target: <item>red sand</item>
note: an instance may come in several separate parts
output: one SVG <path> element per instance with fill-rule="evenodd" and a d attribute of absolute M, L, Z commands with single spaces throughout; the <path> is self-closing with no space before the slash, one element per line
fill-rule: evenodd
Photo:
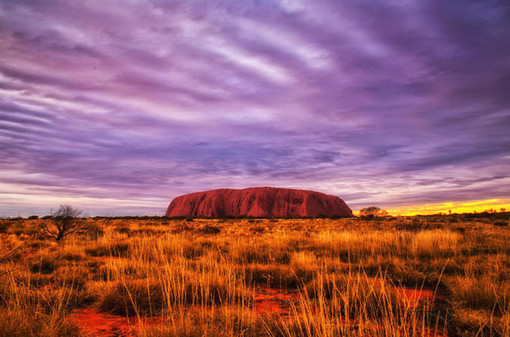
<path fill-rule="evenodd" d="M 141 319 L 141 323 L 135 316 L 130 318 L 98 312 L 93 308 L 83 308 L 74 310 L 70 316 L 77 324 L 85 335 L 101 337 L 133 337 L 132 330 L 137 327 L 140 323 L 147 324 L 156 324 L 161 322 L 160 317 L 146 318 Z"/>
<path fill-rule="evenodd" d="M 297 302 L 299 298 L 299 294 L 289 292 L 283 289 L 268 288 L 259 288 L 255 294 L 255 310 L 257 314 L 264 315 L 283 315 L 281 316 L 289 315 L 291 310 L 292 304 Z"/>
<path fill-rule="evenodd" d="M 421 289 L 403 288 L 397 287 L 396 289 L 398 294 L 399 294 L 405 303 L 409 304 L 410 307 L 417 307 L 427 302 L 432 305 L 435 300 L 435 293 L 431 290 Z"/>
<path fill-rule="evenodd" d="M 103 313 L 99 313 L 92 308 L 85 308 L 83 309 L 76 309 L 71 315 L 72 318 L 86 335 L 107 337 L 114 336 L 131 337 L 129 320 L 127 318 Z"/>

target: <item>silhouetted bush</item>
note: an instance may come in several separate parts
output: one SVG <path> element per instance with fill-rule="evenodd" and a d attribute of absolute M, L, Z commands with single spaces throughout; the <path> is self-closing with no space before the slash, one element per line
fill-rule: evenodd
<path fill-rule="evenodd" d="M 58 243 L 64 238 L 72 234 L 76 233 L 80 231 L 84 228 L 84 222 L 78 218 L 82 212 L 76 209 L 69 205 L 61 205 L 57 211 L 52 214 L 51 222 L 43 222 L 39 224 L 39 228 L 40 234 L 44 237 L 56 240 Z"/>

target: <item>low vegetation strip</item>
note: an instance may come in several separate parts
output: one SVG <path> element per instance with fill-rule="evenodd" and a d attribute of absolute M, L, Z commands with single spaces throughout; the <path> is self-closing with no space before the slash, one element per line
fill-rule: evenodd
<path fill-rule="evenodd" d="M 490 216 L 474 218 L 459 216 L 357 219 L 232 219 L 228 220 L 196 219 L 192 221 L 161 218 L 106 218 L 82 219 L 82 230 L 57 241 L 38 235 L 38 230 L 49 219 L 0 220 L 0 336 L 111 336 L 115 335 L 150 336 L 250 336 L 510 336 L 510 228 L 499 224 L 509 220 L 498 214 L 497 224 Z M 92 313 L 97 320 L 106 324 L 103 328 L 95 326 Z"/>

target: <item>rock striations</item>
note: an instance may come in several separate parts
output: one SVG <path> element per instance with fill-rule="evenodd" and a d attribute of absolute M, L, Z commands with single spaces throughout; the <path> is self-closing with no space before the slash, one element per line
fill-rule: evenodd
<path fill-rule="evenodd" d="M 234 189 L 222 189 L 193 193 L 176 197 L 170 204 L 165 215 L 169 217 L 208 217 L 212 218 L 231 217 L 292 218 L 307 217 L 352 217 L 352 211 L 343 200 L 338 197 L 313 191 L 266 187 L 256 187 L 258 188 Z"/>

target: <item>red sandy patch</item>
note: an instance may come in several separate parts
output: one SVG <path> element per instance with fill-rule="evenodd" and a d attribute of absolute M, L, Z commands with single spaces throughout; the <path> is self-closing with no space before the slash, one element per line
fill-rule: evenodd
<path fill-rule="evenodd" d="M 87 308 L 75 310 L 71 316 L 72 318 L 86 335 L 95 336 L 102 336 L 106 337 L 115 336 L 123 336 L 127 337 L 132 336 L 130 333 L 130 327 L 129 320 L 124 317 L 100 313 L 91 308 Z"/>
<path fill-rule="evenodd" d="M 299 300 L 299 294 L 295 292 L 290 292 L 284 289 L 271 288 L 266 287 L 262 288 L 258 288 L 254 298 L 255 300 L 255 309 L 258 314 L 275 314 L 286 315 L 290 313 L 291 305 L 297 303 Z M 396 287 L 395 289 L 401 298 L 411 307 L 416 308 L 426 303 L 433 304 L 436 298 L 434 291 L 425 289 L 416 289 Z"/>
<path fill-rule="evenodd" d="M 283 289 L 278 289 L 265 287 L 258 289 L 254 296 L 255 304 L 255 310 L 257 314 L 266 315 L 286 315 L 290 314 L 292 304 L 297 302 L 300 294 L 290 292 Z"/>
<path fill-rule="evenodd" d="M 431 290 L 421 289 L 403 288 L 397 287 L 396 290 L 399 295 L 405 303 L 414 308 L 419 306 L 425 303 L 433 304 L 435 300 L 435 293 Z"/>
<path fill-rule="evenodd" d="M 425 289 L 421 289 L 405 288 L 398 287 L 395 288 L 397 292 L 404 302 L 412 308 L 418 308 L 424 306 L 433 306 L 437 299 L 437 295 L 434 291 Z M 448 335 L 446 330 L 441 327 L 435 328 L 426 328 L 421 332 L 424 337 L 447 337 Z"/>
<path fill-rule="evenodd" d="M 97 312 L 94 308 L 75 309 L 70 316 L 80 328 L 85 335 L 97 337 L 133 337 L 132 329 L 141 324 L 155 324 L 160 322 L 161 318 L 149 318 L 145 319 L 130 318 Z"/>

